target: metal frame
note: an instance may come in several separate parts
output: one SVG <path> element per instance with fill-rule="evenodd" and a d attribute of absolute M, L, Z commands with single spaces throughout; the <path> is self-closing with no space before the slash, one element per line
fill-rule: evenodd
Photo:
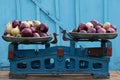
<path fill-rule="evenodd" d="M 103 53 L 104 55 L 101 57 L 91 57 L 86 54 L 88 54 L 87 52 L 89 48 L 83 48 L 85 49 L 79 48 L 75 48 L 75 41 L 70 41 L 70 47 L 62 46 L 60 46 L 50 47 L 50 44 L 42 44 L 45 45 L 45 49 L 33 50 L 35 49 L 25 49 L 27 50 L 18 49 L 19 44 L 17 43 L 11 43 L 9 46 L 9 50 L 15 51 L 14 52 L 14 57 L 13 59 L 9 59 L 10 63 L 10 71 L 9 78 L 27 78 L 25 77 L 29 74 L 49 74 L 53 75 L 70 74 L 93 74 L 94 78 L 109 78 L 109 65 L 110 57 L 106 57 L 105 54 L 107 54 L 103 51 L 102 55 Z M 98 42 L 101 42 L 101 47 L 103 48 L 112 47 L 111 42 L 107 40 L 103 40 Z M 59 49 L 63 49 L 64 53 L 65 54 L 61 57 L 59 57 L 57 50 Z M 40 45 L 42 45 L 41 43 Z"/>

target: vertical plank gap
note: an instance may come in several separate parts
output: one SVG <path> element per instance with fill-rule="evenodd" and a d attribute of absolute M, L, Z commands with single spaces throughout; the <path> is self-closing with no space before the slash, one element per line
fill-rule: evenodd
<path fill-rule="evenodd" d="M 36 5 L 35 4 L 36 8 L 36 20 L 42 21 L 41 20 L 41 15 L 40 17 L 41 12 L 39 7 Z M 39 45 L 38 45 L 35 46 L 37 51 L 39 49 Z M 38 1 L 41 2 L 41 0 Z"/>
<path fill-rule="evenodd" d="M 21 9 L 20 4 L 21 6 L 20 1 L 21 0 L 16 0 L 16 6 L 17 16 L 16 16 L 18 20 L 21 20 Z"/>
<path fill-rule="evenodd" d="M 60 3 L 59 5 L 60 1 L 59 0 L 55 0 L 55 4 L 54 2 L 55 7 L 55 11 L 56 19 L 59 20 L 60 16 Z M 56 22 L 55 26 L 56 26 L 55 30 L 56 28 L 56 33 L 59 34 L 60 34 L 60 31 L 59 26 Z M 61 42 L 60 35 L 58 37 L 59 42 L 58 40 L 57 45 L 60 45 Z"/>
<path fill-rule="evenodd" d="M 76 25 L 75 26 L 77 27 L 79 23 L 80 15 L 79 7 L 80 9 L 79 4 L 80 3 L 79 0 L 75 0 L 75 9 L 76 17 L 75 15 L 76 19 L 75 18 L 76 22 Z"/>
<path fill-rule="evenodd" d="M 81 15 L 81 0 L 79 0 L 78 4 L 79 4 L 78 8 L 79 6 L 79 22 L 81 22 L 81 17 L 80 19 Z"/>
<path fill-rule="evenodd" d="M 103 23 L 104 23 L 109 20 L 108 15 L 108 0 L 103 0 Z"/>
<path fill-rule="evenodd" d="M 40 20 L 40 16 L 41 18 L 40 13 L 41 12 L 38 6 L 36 4 L 36 20 Z M 41 0 L 38 1 L 41 2 Z"/>
<path fill-rule="evenodd" d="M 75 0 L 75 17 L 76 18 L 75 21 L 76 19 L 75 23 L 76 21 L 75 26 L 74 28 L 78 26 L 80 22 L 80 0 Z M 78 47 L 80 45 L 77 44 L 74 46 Z"/>
<path fill-rule="evenodd" d="M 20 1 L 21 0 L 15 0 L 16 2 L 16 9 L 17 12 L 16 15 L 17 13 L 16 17 L 18 18 L 15 18 L 22 21 L 21 10 L 21 5 L 22 5 Z M 24 45 L 22 45 L 20 46 L 24 49 L 25 48 Z"/>

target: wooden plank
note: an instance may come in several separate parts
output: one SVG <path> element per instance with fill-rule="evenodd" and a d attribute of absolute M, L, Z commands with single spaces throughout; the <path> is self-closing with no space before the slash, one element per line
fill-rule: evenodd
<path fill-rule="evenodd" d="M 120 71 L 111 71 L 110 74 L 110 79 L 92 79 L 94 78 L 90 75 L 86 75 L 82 74 L 78 75 L 73 74 L 71 75 L 56 75 L 58 76 L 54 75 L 34 75 L 36 74 L 27 75 L 29 76 L 25 79 L 9 79 L 8 75 L 9 73 L 9 71 L 0 71 L 0 80 L 120 80 L 120 76 L 118 75 L 120 75 Z"/>
<path fill-rule="evenodd" d="M 103 10 L 103 22 L 104 24 L 107 20 L 108 22 L 108 0 L 103 0 L 103 7 L 104 5 Z"/>
<path fill-rule="evenodd" d="M 36 20 L 40 20 L 41 16 L 40 17 L 41 12 L 39 7 L 36 5 L 35 4 L 36 8 Z M 41 2 L 41 0 L 38 1 Z"/>
<path fill-rule="evenodd" d="M 41 15 L 40 17 L 41 12 L 38 6 L 36 5 L 35 4 L 36 8 L 36 20 L 42 21 L 41 20 Z M 35 45 L 36 50 L 38 50 L 40 46 L 41 45 Z M 38 1 L 41 2 L 41 0 Z"/>
<path fill-rule="evenodd" d="M 35 74 L 27 75 L 29 76 L 25 79 L 9 79 L 8 75 L 9 73 L 9 71 L 0 71 L 0 80 L 120 80 L 120 76 L 118 75 L 120 75 L 120 71 L 111 71 L 110 74 L 110 78 L 108 79 L 93 79 L 93 77 L 91 75 L 87 74 L 88 75 L 83 74 L 75 75 L 76 74 L 66 75 L 41 75 Z"/>
<path fill-rule="evenodd" d="M 60 29 L 61 29 L 62 32 L 63 30 L 63 28 L 61 28 L 65 26 L 60 22 L 53 16 L 45 9 L 41 6 L 39 2 L 35 0 L 32 0 L 41 10 L 43 12 L 52 20 L 57 24 L 58 24 Z"/>
<path fill-rule="evenodd" d="M 55 0 L 55 4 L 54 2 L 55 7 L 55 11 L 56 19 L 59 20 L 60 16 L 60 9 L 59 11 L 60 7 L 60 3 L 59 5 L 60 1 L 59 0 Z M 59 26 L 56 22 L 55 26 L 56 24 L 56 28 L 55 29 L 57 30 L 55 30 L 58 35 L 59 33 L 60 34 Z M 60 39 L 60 35 L 58 36 L 58 40 L 59 40 L 56 45 L 60 45 L 61 41 Z"/>
<path fill-rule="evenodd" d="M 36 6 L 36 20 L 40 20 L 40 11 L 38 6 Z"/>
<path fill-rule="evenodd" d="M 79 4 L 80 6 L 80 0 L 75 0 L 75 6 L 76 18 L 76 28 L 80 22 L 79 18 L 80 20 L 80 9 L 79 11 L 80 7 Z"/>
<path fill-rule="evenodd" d="M 16 0 L 16 5 L 17 17 L 18 20 L 21 20 L 21 11 L 20 8 L 21 10 L 20 4 L 21 6 L 20 1 L 21 0 Z"/>

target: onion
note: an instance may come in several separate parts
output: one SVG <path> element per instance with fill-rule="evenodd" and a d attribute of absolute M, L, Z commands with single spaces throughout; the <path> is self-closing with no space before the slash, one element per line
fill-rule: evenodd
<path fill-rule="evenodd" d="M 39 31 L 46 33 L 48 30 L 48 26 L 45 24 L 41 23 L 39 27 Z"/>
<path fill-rule="evenodd" d="M 20 26 L 20 28 L 21 32 L 24 28 L 27 28 L 31 26 L 25 21 L 23 21 Z"/>
<path fill-rule="evenodd" d="M 31 31 L 32 29 L 32 33 L 38 32 L 37 31 L 35 27 L 30 27 Z"/>
<path fill-rule="evenodd" d="M 35 27 L 40 27 L 38 26 L 42 23 L 40 21 L 36 20 L 34 20 L 33 23 Z"/>
<path fill-rule="evenodd" d="M 92 23 L 91 22 L 89 22 L 87 23 L 86 24 L 88 28 L 93 28 L 94 27 Z"/>
<path fill-rule="evenodd" d="M 28 20 L 24 21 L 15 20 L 11 22 L 10 22 L 6 25 L 6 29 L 3 35 L 3 36 L 7 36 L 20 37 L 41 37 L 50 36 L 52 35 L 47 33 L 48 31 L 48 25 L 47 25 L 43 23 L 41 25 L 41 22 L 37 20 L 31 21 Z"/>
<path fill-rule="evenodd" d="M 91 20 L 90 22 L 94 25 L 92 26 L 96 26 L 100 23 L 96 20 Z"/>
<path fill-rule="evenodd" d="M 24 28 L 21 33 L 21 36 L 24 37 L 32 37 L 33 35 L 32 30 L 29 28 Z"/>
<path fill-rule="evenodd" d="M 12 29 L 12 22 L 11 22 L 7 24 L 6 27 L 6 32 L 10 34 Z"/>
<path fill-rule="evenodd" d="M 28 23 L 30 27 L 34 26 L 32 21 L 27 21 L 27 23 Z"/>
<path fill-rule="evenodd" d="M 15 19 L 12 23 L 12 27 L 15 28 L 16 26 L 20 26 L 21 22 L 22 21 L 16 20 Z"/>
<path fill-rule="evenodd" d="M 115 33 L 116 31 L 112 28 L 111 27 L 107 29 L 107 33 Z"/>
<path fill-rule="evenodd" d="M 102 23 L 98 23 L 97 26 L 99 26 L 103 27 L 103 24 Z"/>
<path fill-rule="evenodd" d="M 12 35 L 15 36 L 18 34 L 20 34 L 20 29 L 19 31 L 18 25 L 17 27 L 12 29 L 11 32 Z"/>
<path fill-rule="evenodd" d="M 9 37 L 12 35 L 10 34 L 5 35 L 8 37 Z"/>
<path fill-rule="evenodd" d="M 97 33 L 106 33 L 106 30 L 103 28 L 99 28 L 97 31 Z"/>
<path fill-rule="evenodd" d="M 87 33 L 87 31 L 85 30 L 80 30 L 80 33 Z"/>
<path fill-rule="evenodd" d="M 17 34 L 16 37 L 21 37 L 21 34 Z"/>
<path fill-rule="evenodd" d="M 103 28 L 102 27 L 98 25 L 94 27 L 96 30 L 101 29 L 99 28 Z"/>
<path fill-rule="evenodd" d="M 112 27 L 116 32 L 117 29 L 115 25 L 110 25 L 111 29 Z"/>
<path fill-rule="evenodd" d="M 86 24 L 84 23 L 80 23 L 78 26 L 78 31 L 83 30 L 88 30 L 88 28 Z"/>
<path fill-rule="evenodd" d="M 5 35 L 5 37 L 8 33 L 5 31 L 3 35 Z"/>
<path fill-rule="evenodd" d="M 37 33 L 33 33 L 33 37 L 39 37 L 41 36 Z"/>
<path fill-rule="evenodd" d="M 96 29 L 94 28 L 90 28 L 86 31 L 89 33 L 96 33 Z"/>
<path fill-rule="evenodd" d="M 105 24 L 104 22 L 103 28 L 107 30 L 110 26 L 111 25 L 110 22 L 106 22 Z"/>
<path fill-rule="evenodd" d="M 43 37 L 48 36 L 46 35 L 48 34 L 41 32 L 39 33 L 40 37 Z"/>

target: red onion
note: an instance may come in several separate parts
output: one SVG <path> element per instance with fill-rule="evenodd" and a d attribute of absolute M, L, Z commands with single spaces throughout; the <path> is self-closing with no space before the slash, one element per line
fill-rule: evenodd
<path fill-rule="evenodd" d="M 22 37 L 32 37 L 33 35 L 32 30 L 29 28 L 24 28 L 21 33 Z"/>

